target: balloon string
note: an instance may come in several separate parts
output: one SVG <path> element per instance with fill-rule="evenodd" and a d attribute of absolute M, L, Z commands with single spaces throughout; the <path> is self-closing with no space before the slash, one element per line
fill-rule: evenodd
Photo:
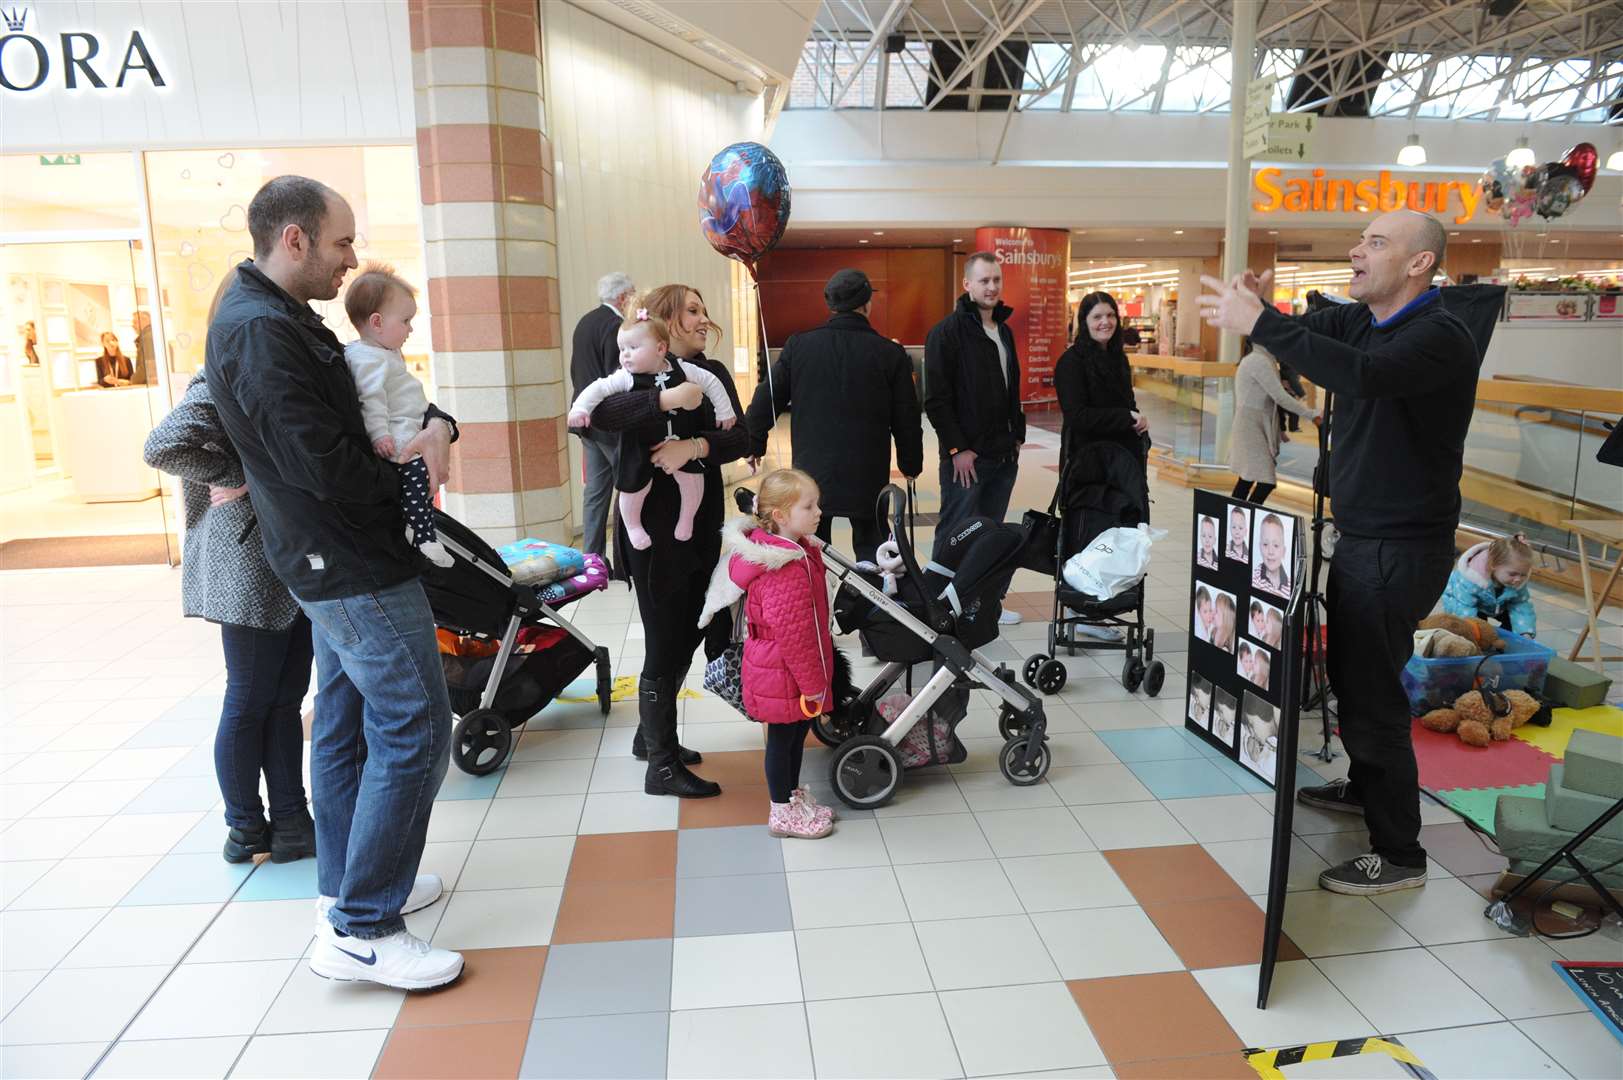
<path fill-rule="evenodd" d="M 760 323 L 760 351 L 765 363 L 766 375 L 772 408 L 772 423 L 768 430 L 767 439 L 769 443 L 776 426 L 776 401 L 772 370 L 773 366 L 769 350 L 766 324 L 759 280 L 754 267 L 749 266 L 754 287 L 758 318 Z"/>

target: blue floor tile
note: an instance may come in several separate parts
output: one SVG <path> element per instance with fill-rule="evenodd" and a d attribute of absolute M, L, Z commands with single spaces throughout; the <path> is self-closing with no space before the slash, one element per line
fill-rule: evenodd
<path fill-rule="evenodd" d="M 673 943 L 669 938 L 643 940 L 557 945 L 550 947 L 534 1015 L 540 1020 L 604 1014 L 665 1011 L 669 1009 Z"/>
<path fill-rule="evenodd" d="M 1198 738 L 1180 729 L 1163 727 L 1096 732 L 1121 762 L 1148 761 L 1162 761 L 1203 757 Z"/>
<path fill-rule="evenodd" d="M 765 827 L 758 825 L 722 828 L 685 829 L 678 832 L 677 878 L 783 873 L 784 866 L 780 841 L 772 837 Z"/>
<path fill-rule="evenodd" d="M 218 783 L 213 775 L 203 776 L 183 776 L 156 780 L 122 809 L 124 814 L 173 813 L 185 813 L 211 810 L 220 799 Z"/>
<path fill-rule="evenodd" d="M 505 774 L 505 767 L 482 777 L 471 776 L 452 763 L 436 797 L 438 801 L 454 801 L 488 799 L 493 798 Z"/>
<path fill-rule="evenodd" d="M 676 937 L 791 931 L 793 927 L 785 874 L 679 878 L 676 889 L 674 931 Z"/>
<path fill-rule="evenodd" d="M 121 901 L 123 906 L 186 904 L 224 902 L 232 897 L 242 883 L 254 870 L 253 863 L 232 864 L 225 862 L 218 851 L 203 853 L 171 854 L 161 859 Z M 223 838 L 224 830 L 216 826 Z"/>
<path fill-rule="evenodd" d="M 1272 787 L 1236 761 L 1225 757 L 1212 759 L 1214 763 L 1225 776 L 1239 786 L 1241 790 L 1247 793 L 1266 793 L 1272 791 Z"/>
<path fill-rule="evenodd" d="M 1159 799 L 1178 799 L 1205 796 L 1243 794 L 1242 789 L 1213 762 L 1203 757 L 1174 760 L 1129 762 L 1128 766 L 1137 778 Z"/>
<path fill-rule="evenodd" d="M 317 859 L 307 858 L 277 865 L 268 861 L 261 863 L 235 898 L 242 901 L 259 901 L 301 899 L 313 899 L 318 895 L 317 874 Z"/>
<path fill-rule="evenodd" d="M 664 1077 L 667 1071 L 668 1012 L 538 1020 L 533 1023 L 519 1077 L 540 1080 L 566 1080 L 596 1078 Z"/>

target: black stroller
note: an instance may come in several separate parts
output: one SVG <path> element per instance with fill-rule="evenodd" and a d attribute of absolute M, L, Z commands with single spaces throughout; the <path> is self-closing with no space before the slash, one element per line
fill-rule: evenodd
<path fill-rule="evenodd" d="M 1046 694 L 1058 693 L 1066 683 L 1067 669 L 1057 657 L 1061 646 L 1073 657 L 1077 649 L 1123 651 L 1126 655 L 1120 678 L 1123 687 L 1133 693 L 1141 687 L 1152 698 L 1160 692 L 1165 678 L 1165 666 L 1154 658 L 1155 631 L 1145 625 L 1143 582 L 1109 599 L 1099 600 L 1068 585 L 1062 576 L 1066 560 L 1086 547 L 1106 529 L 1119 526 L 1131 527 L 1149 523 L 1149 496 L 1146 475 L 1147 439 L 1136 453 L 1117 440 L 1100 440 L 1082 444 L 1065 455 L 1058 487 L 1057 504 L 1060 522 L 1055 578 L 1054 614 L 1048 632 L 1048 652 L 1029 656 L 1021 669 L 1025 682 Z M 1116 632 L 1120 637 L 1114 640 L 1077 633 L 1082 626 Z"/>
<path fill-rule="evenodd" d="M 1041 700 L 1017 684 L 1013 671 L 995 664 L 974 651 L 997 638 L 1002 596 L 1014 572 L 1025 537 L 1020 528 L 973 518 L 949 536 L 938 537 L 930 564 L 921 569 L 903 526 L 908 500 L 893 484 L 879 495 L 878 514 L 891 520 L 905 569 L 895 596 L 885 594 L 880 576 L 863 570 L 828 546 L 823 552 L 840 584 L 833 611 L 842 632 L 858 632 L 885 666 L 866 688 L 817 723 L 817 736 L 834 746 L 830 780 L 838 798 L 852 808 L 872 809 L 894 797 L 906 769 L 962 761 L 966 752 L 954 733 L 968 709 L 970 691 L 978 685 L 1001 697 L 1006 742 L 999 756 L 1000 771 L 1011 784 L 1025 786 L 1040 783 L 1051 765 Z M 934 674 L 896 717 L 885 718 L 875 706 L 916 663 L 934 661 Z"/>
<path fill-rule="evenodd" d="M 522 726 L 589 666 L 596 665 L 597 699 L 603 715 L 610 711 L 612 683 L 610 656 L 556 610 L 606 586 L 604 578 L 584 587 L 535 587 L 517 583 L 497 552 L 469 528 L 436 509 L 435 522 L 441 543 L 456 561 L 449 568 L 430 566 L 421 577 L 437 627 L 461 637 L 499 643 L 494 655 L 459 656 L 441 653 L 452 708 L 457 717 L 450 751 L 457 766 L 473 776 L 490 774 L 505 762 L 514 743 L 513 729 Z M 517 651 L 522 636 L 532 639 L 533 651 Z M 550 604 L 542 595 L 546 590 L 562 595 Z"/>

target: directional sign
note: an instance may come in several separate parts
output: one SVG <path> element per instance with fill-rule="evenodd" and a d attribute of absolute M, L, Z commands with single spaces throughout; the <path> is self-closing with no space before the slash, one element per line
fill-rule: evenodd
<path fill-rule="evenodd" d="M 1267 76 L 1253 81 L 1247 85 L 1244 119 L 1244 130 L 1248 135 L 1255 129 L 1266 129 L 1268 125 L 1268 110 L 1278 78 L 1271 76 Z"/>
<path fill-rule="evenodd" d="M 1266 131 L 1265 147 L 1251 156 L 1272 160 L 1305 160 L 1311 153 L 1313 132 L 1318 125 L 1318 118 L 1312 113 L 1271 114 Z M 1254 140 L 1248 136 L 1247 143 L 1251 144 Z"/>

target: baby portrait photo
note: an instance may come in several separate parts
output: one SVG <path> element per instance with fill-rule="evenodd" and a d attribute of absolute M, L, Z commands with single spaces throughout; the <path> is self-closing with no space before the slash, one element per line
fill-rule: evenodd
<path fill-rule="evenodd" d="M 1268 689 L 1271 666 L 1271 657 L 1266 649 L 1241 639 L 1239 643 L 1236 665 L 1238 673 L 1248 681 L 1264 690 Z"/>
<path fill-rule="evenodd" d="M 1279 728 L 1278 708 L 1247 690 L 1244 694 L 1244 707 L 1241 717 L 1239 759 L 1242 765 L 1271 783 L 1276 779 L 1276 752 Z"/>
<path fill-rule="evenodd" d="M 1218 542 L 1220 531 L 1218 519 L 1211 516 L 1199 515 L 1197 525 L 1197 538 L 1196 561 L 1199 566 L 1214 570 L 1218 568 Z"/>
<path fill-rule="evenodd" d="M 1234 746 L 1237 704 L 1236 697 L 1221 687 L 1214 687 L 1211 733 L 1219 740 L 1230 747 Z"/>
<path fill-rule="evenodd" d="M 1290 579 L 1293 544 L 1294 519 L 1269 512 L 1256 515 L 1252 544 L 1253 563 L 1252 586 L 1285 600 L 1290 600 L 1292 584 Z"/>
<path fill-rule="evenodd" d="M 1251 509 L 1240 504 L 1232 504 L 1228 513 L 1228 522 L 1227 541 L 1223 550 L 1224 557 L 1244 564 L 1249 562 L 1251 527 Z"/>
<path fill-rule="evenodd" d="M 1207 679 L 1197 673 L 1192 673 L 1188 699 L 1187 718 L 1205 730 L 1210 730 L 1211 720 L 1212 685 Z"/>
<path fill-rule="evenodd" d="M 1196 638 L 1230 653 L 1234 652 L 1237 618 L 1236 603 L 1234 595 L 1203 583 L 1197 583 L 1195 593 L 1192 625 Z"/>

